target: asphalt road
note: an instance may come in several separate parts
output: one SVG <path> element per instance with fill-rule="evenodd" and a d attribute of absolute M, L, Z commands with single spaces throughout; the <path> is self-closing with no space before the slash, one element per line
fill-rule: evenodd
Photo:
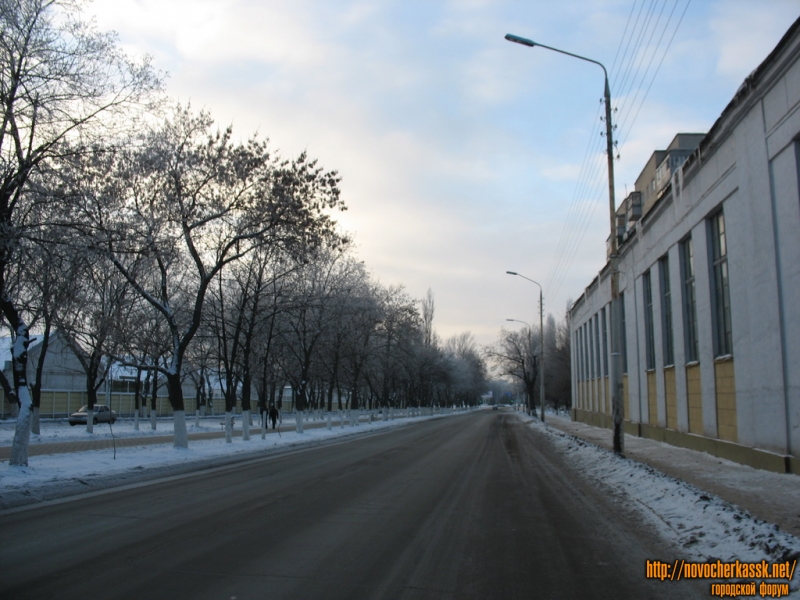
<path fill-rule="evenodd" d="M 645 559 L 674 560 L 676 551 L 662 546 L 644 521 L 601 496 L 568 468 L 543 436 L 504 411 L 478 411 L 335 444 L 293 452 L 195 476 L 175 478 L 0 516 L 0 599 L 53 598 L 210 599 L 410 599 L 669 598 L 708 597 L 708 587 L 690 583 L 646 580 Z"/>

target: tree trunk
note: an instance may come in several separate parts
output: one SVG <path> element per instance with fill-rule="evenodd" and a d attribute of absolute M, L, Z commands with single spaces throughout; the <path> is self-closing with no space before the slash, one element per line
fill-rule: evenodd
<path fill-rule="evenodd" d="M 30 439 L 32 414 L 32 402 L 27 385 L 27 363 L 28 357 L 27 350 L 30 342 L 28 327 L 22 320 L 10 301 L 4 298 L 2 302 L 3 311 L 7 319 L 15 328 L 16 336 L 12 345 L 12 361 L 14 384 L 19 404 L 19 410 L 9 463 L 10 466 L 28 466 L 28 451 Z"/>
<path fill-rule="evenodd" d="M 266 410 L 262 410 L 261 415 L 261 439 L 265 439 L 266 430 L 267 426 L 266 421 L 267 423 L 267 414 Z"/>
<path fill-rule="evenodd" d="M 184 449 L 188 449 L 188 436 L 185 417 L 185 410 L 179 410 L 174 412 L 174 448 Z"/>
<path fill-rule="evenodd" d="M 243 441 L 249 441 L 250 439 L 249 426 L 250 428 L 251 411 L 248 409 L 242 411 L 242 437 Z"/>
<path fill-rule="evenodd" d="M 157 430 L 157 400 L 158 378 L 158 373 L 154 371 L 153 374 L 153 382 L 151 394 L 151 407 L 150 416 L 151 426 L 151 430 Z"/>
<path fill-rule="evenodd" d="M 93 433 L 94 416 L 94 407 L 97 402 L 97 397 L 96 388 L 93 382 L 94 377 L 87 377 L 87 404 L 86 431 L 89 433 Z"/>
<path fill-rule="evenodd" d="M 142 369 L 137 367 L 136 376 L 136 381 L 134 387 L 134 429 L 139 432 L 139 418 L 141 402 L 141 375 Z"/>
<path fill-rule="evenodd" d="M 51 317 L 46 312 L 45 317 L 45 327 L 40 348 L 38 360 L 36 365 L 35 378 L 34 383 L 31 390 L 33 411 L 32 426 L 32 433 L 40 435 L 40 422 L 39 418 L 40 414 L 42 381 L 45 360 L 49 346 L 51 327 Z"/>
<path fill-rule="evenodd" d="M 226 410 L 224 418 L 225 420 L 225 439 L 226 443 L 232 443 L 232 426 L 233 416 L 231 410 Z"/>
<path fill-rule="evenodd" d="M 188 435 L 186 427 L 184 401 L 179 371 L 179 367 L 175 372 L 171 372 L 166 374 L 169 398 L 174 414 L 174 439 L 173 444 L 175 448 L 188 448 Z"/>

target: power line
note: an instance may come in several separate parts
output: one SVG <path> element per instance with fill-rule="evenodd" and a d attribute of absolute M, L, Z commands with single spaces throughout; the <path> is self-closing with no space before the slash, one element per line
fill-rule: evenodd
<path fill-rule="evenodd" d="M 680 0 L 675 0 L 666 22 L 661 26 L 668 0 L 664 0 L 656 18 L 657 0 L 651 0 L 646 10 L 647 1 L 643 0 L 637 9 L 638 0 L 634 0 L 612 64 L 610 78 L 619 81 L 618 90 L 627 89 L 624 94 L 615 94 L 623 99 L 617 122 L 626 128 L 623 144 L 627 139 L 654 82 L 691 2 L 688 0 L 651 77 L 650 72 L 654 61 L 660 50 Z M 546 280 L 548 295 L 552 297 L 557 295 L 580 248 L 584 237 L 592 221 L 597 205 L 602 203 L 605 178 L 601 137 L 593 134 L 588 143 L 562 233 L 559 239 L 550 272 Z M 641 101 L 637 101 L 648 76 L 649 82 Z M 658 43 L 649 51 L 653 40 L 659 30 Z M 631 28 L 634 12 L 636 16 Z M 630 94 L 635 89 L 632 99 Z"/>

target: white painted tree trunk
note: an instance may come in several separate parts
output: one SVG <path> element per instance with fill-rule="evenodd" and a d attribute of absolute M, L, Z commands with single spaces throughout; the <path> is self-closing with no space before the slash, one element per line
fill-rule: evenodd
<path fill-rule="evenodd" d="M 195 427 L 199 429 L 200 425 L 200 409 L 196 407 L 195 414 Z"/>
<path fill-rule="evenodd" d="M 9 460 L 9 466 L 28 466 L 28 450 L 30 439 L 32 412 L 32 401 L 27 387 L 20 387 L 18 390 L 18 399 L 20 403 L 17 419 L 15 433 Z"/>
<path fill-rule="evenodd" d="M 174 448 L 188 448 L 188 436 L 186 424 L 185 411 L 181 410 L 174 412 Z"/>
<path fill-rule="evenodd" d="M 139 432 L 139 409 L 135 409 L 134 414 L 134 429 Z"/>
<path fill-rule="evenodd" d="M 357 411 L 354 409 L 350 409 L 349 413 L 350 421 L 350 426 L 355 428 L 357 416 Z"/>
<path fill-rule="evenodd" d="M 87 409 L 87 417 L 86 430 L 89 434 L 93 433 L 94 415 L 94 409 Z"/>
<path fill-rule="evenodd" d="M 387 407 L 384 407 L 383 412 L 383 416 L 382 414 L 383 419 L 381 420 L 385 421 L 388 421 L 389 419 L 389 412 L 391 409 Z"/>
<path fill-rule="evenodd" d="M 225 411 L 225 439 L 226 443 L 232 443 L 232 413 L 229 411 Z"/>
<path fill-rule="evenodd" d="M 327 430 L 330 431 L 332 430 L 332 415 L 331 411 L 327 411 Z"/>
<path fill-rule="evenodd" d="M 299 433 L 304 433 L 303 428 L 303 411 L 295 411 L 296 428 L 296 432 Z"/>
<path fill-rule="evenodd" d="M 345 423 L 345 415 L 343 410 L 337 410 L 338 414 L 340 423 L 340 428 L 344 429 Z"/>
<path fill-rule="evenodd" d="M 242 411 L 242 432 L 243 430 L 242 439 L 244 441 L 250 441 L 250 435 L 249 428 L 252 423 L 250 410 Z"/>

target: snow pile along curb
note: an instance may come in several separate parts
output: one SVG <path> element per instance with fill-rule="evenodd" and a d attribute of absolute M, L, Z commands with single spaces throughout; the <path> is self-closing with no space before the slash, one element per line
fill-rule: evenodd
<path fill-rule="evenodd" d="M 778 526 L 756 519 L 748 513 L 714 495 L 701 491 L 692 485 L 664 474 L 644 464 L 620 457 L 610 451 L 555 429 L 545 427 L 537 420 L 528 424 L 548 436 L 577 469 L 616 500 L 635 507 L 649 520 L 653 522 L 666 538 L 685 551 L 685 559 L 694 561 L 757 562 L 764 560 L 771 562 L 800 560 L 800 539 L 778 530 Z"/>

